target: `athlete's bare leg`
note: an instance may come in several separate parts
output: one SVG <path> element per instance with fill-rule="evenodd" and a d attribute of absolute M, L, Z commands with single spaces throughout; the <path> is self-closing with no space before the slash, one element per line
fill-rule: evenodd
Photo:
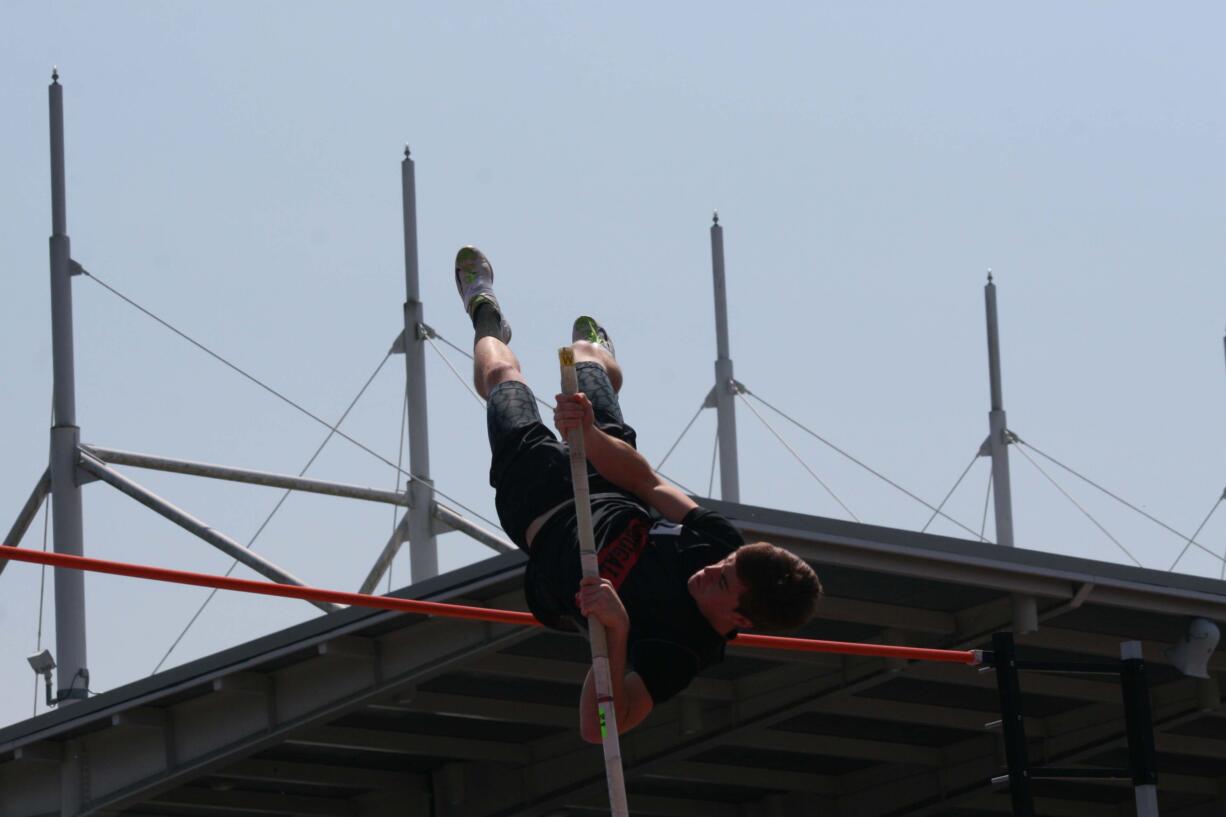
<path fill-rule="evenodd" d="M 619 392 L 622 385 L 623 377 L 621 367 L 615 358 L 602 345 L 586 341 L 580 340 L 573 343 L 576 362 L 589 361 L 599 365 L 607 372 L 611 384 L 615 392 Z"/>
<path fill-rule="evenodd" d="M 518 360 L 507 344 L 495 337 L 487 336 L 476 339 L 474 347 L 474 384 L 477 391 L 483 399 L 488 399 L 489 392 L 500 383 L 510 381 L 525 382 Z"/>

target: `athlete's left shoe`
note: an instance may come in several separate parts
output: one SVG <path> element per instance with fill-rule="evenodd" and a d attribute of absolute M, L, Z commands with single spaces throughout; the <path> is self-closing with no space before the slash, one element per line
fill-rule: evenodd
<path fill-rule="evenodd" d="M 587 341 L 605 348 L 611 357 L 616 357 L 613 343 L 606 329 L 590 316 L 581 315 L 574 322 L 572 332 L 572 342 L 581 341 Z"/>
<path fill-rule="evenodd" d="M 480 250 L 472 246 L 465 246 L 458 250 L 455 261 L 455 280 L 457 288 L 470 319 L 475 317 L 478 307 L 485 303 L 490 304 L 498 312 L 501 321 L 500 338 L 505 344 L 511 340 L 511 327 L 502 314 L 502 310 L 492 288 L 494 276 L 492 265 Z"/>

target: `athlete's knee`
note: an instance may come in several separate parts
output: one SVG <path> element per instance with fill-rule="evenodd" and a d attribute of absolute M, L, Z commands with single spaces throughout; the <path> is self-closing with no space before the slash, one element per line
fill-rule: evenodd
<path fill-rule="evenodd" d="M 578 340 L 573 343 L 572 347 L 574 351 L 576 360 L 596 363 L 603 368 L 608 368 L 609 356 L 607 350 L 598 344 L 583 340 Z"/>
<path fill-rule="evenodd" d="M 616 359 L 603 346 L 588 341 L 580 340 L 573 344 L 576 361 L 593 364 L 605 372 L 615 393 L 619 392 L 622 384 L 623 376 L 621 368 Z"/>
<path fill-rule="evenodd" d="M 501 383 L 514 381 L 523 383 L 524 379 L 517 361 L 503 361 L 497 362 L 485 367 L 478 375 L 476 385 L 483 396 L 488 396 L 489 391 Z"/>

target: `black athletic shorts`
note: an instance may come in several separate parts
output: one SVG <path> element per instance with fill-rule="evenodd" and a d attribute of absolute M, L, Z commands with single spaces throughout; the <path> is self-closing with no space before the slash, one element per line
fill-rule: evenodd
<path fill-rule="evenodd" d="M 491 390 L 487 403 L 487 424 L 492 453 L 490 483 L 496 492 L 496 506 L 501 526 L 516 545 L 527 552 L 526 530 L 534 519 L 573 497 L 568 449 L 542 421 L 532 391 L 522 382 L 506 381 Z M 636 432 L 624 421 L 615 392 L 603 367 L 593 362 L 579 362 L 576 366 L 579 391 L 584 392 L 593 406 L 595 423 L 601 431 L 636 446 Z M 590 492 L 617 491 L 588 465 Z"/>

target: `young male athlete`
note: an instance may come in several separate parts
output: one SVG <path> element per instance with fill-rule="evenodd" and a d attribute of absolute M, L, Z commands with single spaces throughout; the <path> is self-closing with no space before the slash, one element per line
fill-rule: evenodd
<path fill-rule="evenodd" d="M 487 401 L 487 423 L 492 452 L 491 476 L 500 523 L 514 543 L 529 555 L 524 588 L 530 610 L 543 624 L 558 629 L 586 628 L 586 619 L 593 616 L 606 627 L 611 680 L 620 731 L 641 723 L 653 708 L 683 690 L 699 671 L 722 660 L 726 643 L 741 629 L 787 630 L 799 627 L 811 617 L 822 591 L 815 572 L 794 554 L 766 543 L 748 544 L 724 517 L 702 507 L 658 475 L 635 449 L 636 433 L 623 419 L 617 397 L 623 377 L 607 332 L 589 316 L 574 321 L 573 334 L 579 394 L 558 396 L 553 421 L 564 438 L 571 429 L 582 429 L 587 453 L 592 517 L 601 578 L 582 578 L 568 449 L 543 423 L 510 346 L 511 329 L 493 292 L 493 269 L 479 249 L 464 246 L 456 255 L 456 284 L 474 327 L 474 379 L 477 390 Z M 580 729 L 585 740 L 600 743 L 594 680 L 589 671 L 580 700 Z"/>

